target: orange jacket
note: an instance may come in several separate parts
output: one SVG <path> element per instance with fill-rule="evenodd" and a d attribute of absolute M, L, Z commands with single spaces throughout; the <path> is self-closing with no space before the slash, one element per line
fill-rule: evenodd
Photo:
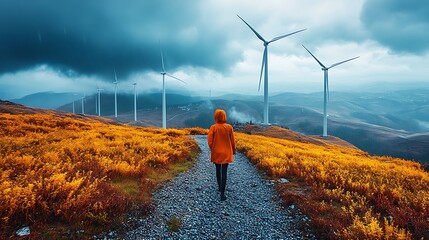
<path fill-rule="evenodd" d="M 216 109 L 214 116 L 216 123 L 211 126 L 208 135 L 208 144 L 210 148 L 211 152 L 211 162 L 218 164 L 233 163 L 233 156 L 236 152 L 236 148 L 234 136 L 234 132 L 232 126 L 226 123 L 226 114 L 224 110 Z"/>

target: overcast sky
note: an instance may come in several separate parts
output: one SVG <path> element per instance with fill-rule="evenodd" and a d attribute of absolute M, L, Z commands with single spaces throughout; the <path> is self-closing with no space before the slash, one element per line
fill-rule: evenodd
<path fill-rule="evenodd" d="M 358 55 L 358 59 L 329 70 L 331 91 L 371 91 L 398 87 L 411 88 L 429 87 L 429 2 L 420 0 L 264 0 L 203 0 L 199 1 L 181 0 L 127 0 L 61 0 L 0 0 L 0 99 L 13 99 L 29 94 L 42 91 L 92 93 L 96 91 L 97 86 L 113 92 L 114 68 L 117 73 L 120 91 L 132 93 L 132 83 L 136 81 L 139 92 L 159 90 L 162 86 L 160 48 L 159 40 L 163 49 L 167 72 L 186 81 L 187 85 L 168 78 L 167 90 L 184 90 L 207 96 L 211 88 L 213 94 L 234 93 L 262 95 L 264 91 L 258 92 L 258 84 L 264 45 L 247 26 L 238 18 L 237 13 L 267 40 L 304 28 L 308 30 L 269 44 L 269 90 L 271 94 L 282 92 L 311 92 L 323 90 L 323 73 L 317 63 L 301 45 L 305 45 L 326 66 Z"/>

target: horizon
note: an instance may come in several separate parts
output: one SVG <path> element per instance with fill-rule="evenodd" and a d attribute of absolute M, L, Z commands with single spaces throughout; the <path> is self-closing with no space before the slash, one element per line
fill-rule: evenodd
<path fill-rule="evenodd" d="M 362 91 L 355 89 L 341 90 L 330 90 L 330 93 L 351 93 L 374 94 L 407 91 L 429 90 L 429 86 L 417 85 L 413 85 L 406 88 L 400 85 L 398 86 L 386 86 L 382 83 L 376 87 L 368 88 L 364 88 L 368 91 Z M 39 92 L 35 92 L 18 97 L 14 98 L 0 98 L 0 100 L 8 101 L 19 100 L 31 96 L 41 94 L 66 94 L 83 95 L 83 93 L 71 91 L 43 91 Z M 170 89 L 166 94 L 175 94 L 192 97 L 196 97 L 209 98 L 210 90 L 206 90 L 206 94 L 196 92 L 185 89 Z M 263 97 L 263 94 L 260 92 L 256 94 L 248 93 L 250 94 L 242 93 L 226 92 L 221 92 L 211 91 L 211 97 L 222 97 L 231 95 L 255 97 Z M 312 94 L 323 93 L 323 90 L 315 91 L 278 91 L 270 92 L 270 96 L 274 96 L 284 94 Z M 153 89 L 145 90 L 138 90 L 137 93 L 139 95 L 158 94 L 162 94 L 162 88 L 157 89 Z M 132 88 L 130 88 L 130 91 L 118 91 L 118 94 L 127 95 L 134 95 Z M 114 87 L 111 89 L 104 89 L 100 94 L 114 94 Z M 96 90 L 92 92 L 85 92 L 87 97 L 97 94 Z M 77 97 L 78 100 L 82 97 Z"/>

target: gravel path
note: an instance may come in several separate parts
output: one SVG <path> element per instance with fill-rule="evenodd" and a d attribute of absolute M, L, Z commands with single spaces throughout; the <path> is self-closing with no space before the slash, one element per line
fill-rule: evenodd
<path fill-rule="evenodd" d="M 239 153 L 235 156 L 235 163 L 229 164 L 226 195 L 228 200 L 220 202 L 220 195 L 217 189 L 214 165 L 209 161 L 210 153 L 205 136 L 195 136 L 202 150 L 195 165 L 188 171 L 180 174 L 172 181 L 167 183 L 153 194 L 154 211 L 146 219 L 142 220 L 139 227 L 129 232 L 121 238 L 128 239 L 304 239 L 313 238 L 302 233 L 299 229 L 307 219 L 292 208 L 282 209 L 269 180 L 262 179 L 255 168 L 249 162 L 243 154 Z M 166 222 L 175 217 L 181 222 L 181 226 L 177 232 L 169 230 Z"/>

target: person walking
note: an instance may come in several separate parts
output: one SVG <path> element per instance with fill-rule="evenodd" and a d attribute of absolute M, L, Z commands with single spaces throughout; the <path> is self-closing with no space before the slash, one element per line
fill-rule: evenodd
<path fill-rule="evenodd" d="M 236 152 L 236 147 L 233 128 L 231 125 L 226 123 L 227 119 L 225 111 L 221 109 L 217 109 L 214 114 L 214 119 L 216 123 L 211 126 L 207 138 L 211 153 L 211 162 L 215 163 L 216 169 L 216 176 L 218 185 L 218 189 L 221 195 L 221 201 L 226 201 L 225 191 L 226 185 L 228 164 L 234 162 L 233 156 Z"/>

